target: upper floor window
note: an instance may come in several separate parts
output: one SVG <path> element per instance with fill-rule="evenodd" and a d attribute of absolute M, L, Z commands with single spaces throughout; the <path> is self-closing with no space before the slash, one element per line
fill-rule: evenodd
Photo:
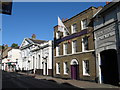
<path fill-rule="evenodd" d="M 73 24 L 71 27 L 72 33 L 76 33 L 77 31 L 77 24 Z"/>
<path fill-rule="evenodd" d="M 83 75 L 89 75 L 89 60 L 83 60 Z"/>
<path fill-rule="evenodd" d="M 77 41 L 75 39 L 72 43 L 72 53 L 76 53 L 77 51 Z"/>
<path fill-rule="evenodd" d="M 82 37 L 82 51 L 84 51 L 88 50 L 88 37 L 86 35 L 83 39 Z"/>
<path fill-rule="evenodd" d="M 64 45 L 63 48 L 63 54 L 66 55 L 67 54 L 68 44 L 66 43 L 62 44 Z"/>
<path fill-rule="evenodd" d="M 67 36 L 68 34 L 68 30 L 67 32 L 66 28 L 64 28 L 63 36 Z"/>
<path fill-rule="evenodd" d="M 56 39 L 59 39 L 60 37 L 60 32 L 58 32 L 60 31 L 56 32 Z"/>
<path fill-rule="evenodd" d="M 81 21 L 81 30 L 88 28 L 87 27 L 87 19 L 85 19 Z"/>
<path fill-rule="evenodd" d="M 56 48 L 56 56 L 59 56 L 60 54 L 60 46 L 59 44 Z"/>

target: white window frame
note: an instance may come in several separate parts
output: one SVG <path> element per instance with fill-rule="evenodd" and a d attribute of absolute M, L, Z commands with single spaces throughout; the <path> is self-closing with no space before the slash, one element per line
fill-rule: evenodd
<path fill-rule="evenodd" d="M 81 30 L 83 30 L 87 28 L 87 19 L 85 19 L 81 21 Z M 84 26 L 84 21 L 86 21 L 86 26 L 84 28 L 83 24 Z"/>
<path fill-rule="evenodd" d="M 64 28 L 63 36 L 66 37 L 64 36 L 68 36 L 68 31 Z"/>
<path fill-rule="evenodd" d="M 82 38 L 82 52 L 88 51 L 87 49 L 85 49 L 85 43 L 84 43 L 84 39 L 85 37 Z M 87 38 L 88 39 L 88 37 Z M 88 41 L 88 40 L 87 40 Z M 87 43 L 88 43 L 88 42 Z"/>
<path fill-rule="evenodd" d="M 63 54 L 66 55 L 67 53 L 68 48 L 68 44 L 66 43 L 64 43 L 63 46 Z"/>
<path fill-rule="evenodd" d="M 59 67 L 60 63 L 56 63 L 56 74 L 60 74 L 60 69 L 59 71 L 60 65 Z"/>
<path fill-rule="evenodd" d="M 60 45 L 56 46 L 56 56 L 59 56 L 60 54 Z"/>
<path fill-rule="evenodd" d="M 73 40 L 75 41 L 72 41 L 72 54 L 76 53 L 77 51 L 77 40 Z M 76 44 L 76 45 L 74 44 L 75 42 Z"/>
<path fill-rule="evenodd" d="M 68 65 L 67 67 L 68 63 L 69 62 L 65 62 L 63 63 L 64 69 L 64 74 L 67 75 L 68 75 L 67 68 L 68 70 Z M 66 65 L 66 63 L 67 63 L 67 64 Z"/>
<path fill-rule="evenodd" d="M 90 71 L 89 64 L 89 60 L 83 60 L 82 64 L 83 62 L 83 75 L 88 76 L 90 76 Z M 88 65 L 89 73 L 85 73 L 87 72 L 86 69 L 86 63 L 84 62 L 88 61 Z"/>
<path fill-rule="evenodd" d="M 60 31 L 56 32 L 56 39 L 59 39 L 60 37 L 60 32 L 58 32 Z"/>
<path fill-rule="evenodd" d="M 75 23 L 71 25 L 71 30 L 72 34 L 77 32 L 77 24 Z M 74 29 L 74 25 L 76 25 L 76 29 Z"/>

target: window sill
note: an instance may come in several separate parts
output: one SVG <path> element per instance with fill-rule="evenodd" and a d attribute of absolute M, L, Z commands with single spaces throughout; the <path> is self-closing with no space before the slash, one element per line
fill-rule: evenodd
<path fill-rule="evenodd" d="M 89 50 L 84 50 L 81 52 L 87 52 L 91 50 Z"/>
<path fill-rule="evenodd" d="M 68 73 L 64 73 L 64 75 L 68 75 Z"/>
<path fill-rule="evenodd" d="M 88 74 L 83 74 L 83 76 L 91 76 Z"/>
<path fill-rule="evenodd" d="M 60 75 L 60 73 L 56 73 L 56 75 Z"/>

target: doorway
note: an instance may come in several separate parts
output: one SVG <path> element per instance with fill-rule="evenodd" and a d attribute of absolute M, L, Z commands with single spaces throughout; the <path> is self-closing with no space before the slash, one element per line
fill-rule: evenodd
<path fill-rule="evenodd" d="M 101 66 L 100 64 L 101 71 L 101 75 L 102 83 L 110 84 L 114 85 L 118 85 L 119 81 L 118 67 L 117 56 L 117 51 L 114 49 L 109 49 L 111 50 L 106 50 L 101 52 L 100 54 L 101 60 Z"/>
<path fill-rule="evenodd" d="M 71 79 L 77 80 L 79 75 L 78 76 L 79 72 L 78 74 L 79 71 L 79 68 L 78 61 L 75 59 L 74 58 L 71 62 Z"/>

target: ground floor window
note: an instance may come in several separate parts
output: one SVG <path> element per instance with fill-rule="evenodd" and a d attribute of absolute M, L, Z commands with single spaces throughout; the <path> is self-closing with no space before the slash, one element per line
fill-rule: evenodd
<path fill-rule="evenodd" d="M 89 69 L 89 60 L 83 60 L 83 75 L 89 75 L 90 74 Z"/>
<path fill-rule="evenodd" d="M 56 63 L 56 74 L 60 74 L 60 63 Z"/>
<path fill-rule="evenodd" d="M 66 62 L 63 63 L 64 69 L 64 74 L 68 74 L 68 63 Z"/>

